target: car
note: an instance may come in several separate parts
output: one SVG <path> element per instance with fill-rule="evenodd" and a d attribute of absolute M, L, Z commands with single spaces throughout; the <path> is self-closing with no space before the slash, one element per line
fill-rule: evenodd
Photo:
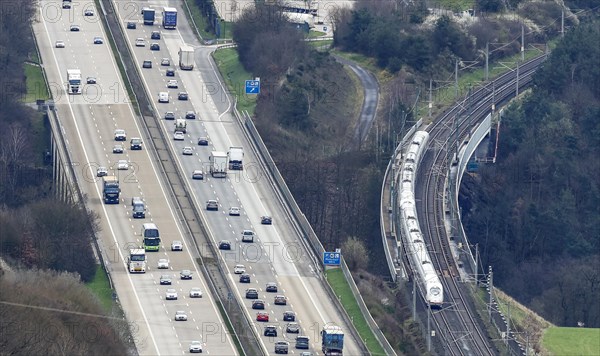
<path fill-rule="evenodd" d="M 191 298 L 202 298 L 203 295 L 201 289 L 198 287 L 194 287 L 190 289 L 189 296 Z"/>
<path fill-rule="evenodd" d="M 276 354 L 288 354 L 289 346 L 289 342 L 281 340 L 277 341 L 276 341 L 274 346 L 274 350 Z"/>
<path fill-rule="evenodd" d="M 246 291 L 245 295 L 246 299 L 258 299 L 258 291 L 254 288 L 247 288 Z"/>
<path fill-rule="evenodd" d="M 218 211 L 218 202 L 215 200 L 208 200 L 206 206 L 206 210 L 211 210 Z"/>
<path fill-rule="evenodd" d="M 175 76 L 175 70 L 171 68 L 167 68 L 166 71 L 166 76 L 171 77 Z"/>
<path fill-rule="evenodd" d="M 185 136 L 183 132 L 178 131 L 176 132 L 175 132 L 173 136 L 174 140 L 183 141 L 185 138 Z"/>
<path fill-rule="evenodd" d="M 187 314 L 183 311 L 176 311 L 175 316 L 175 321 L 187 321 Z"/>
<path fill-rule="evenodd" d="M 158 98 L 158 102 L 161 103 L 168 103 L 169 101 L 169 96 L 168 92 L 159 92 Z"/>
<path fill-rule="evenodd" d="M 187 270 L 182 270 L 180 273 L 180 277 L 183 281 L 184 280 L 192 279 L 192 273 L 191 271 L 186 269 Z"/>
<path fill-rule="evenodd" d="M 266 225 L 270 225 L 272 224 L 272 220 L 271 216 L 265 215 L 261 217 L 261 224 Z"/>
<path fill-rule="evenodd" d="M 65 48 L 65 42 L 61 40 L 59 40 L 55 42 L 55 47 L 58 48 Z"/>
<path fill-rule="evenodd" d="M 161 66 L 169 66 L 170 64 L 170 59 L 168 58 L 162 58 L 161 61 Z"/>
<path fill-rule="evenodd" d="M 123 145 L 118 144 L 113 146 L 112 152 L 118 154 L 122 154 L 124 151 Z"/>
<path fill-rule="evenodd" d="M 245 273 L 244 273 L 240 275 L 239 282 L 242 283 L 249 283 L 251 282 L 251 278 L 249 274 Z"/>
<path fill-rule="evenodd" d="M 305 352 L 301 352 L 300 355 L 301 356 L 313 356 L 313 354 L 309 351 L 303 351 Z"/>
<path fill-rule="evenodd" d="M 286 333 L 298 333 L 300 332 L 300 328 L 298 323 L 294 322 L 291 322 L 287 324 L 286 329 Z"/>
<path fill-rule="evenodd" d="M 187 146 L 183 148 L 182 153 L 184 155 L 193 155 L 193 151 L 192 147 Z"/>
<path fill-rule="evenodd" d="M 274 304 L 277 305 L 287 305 L 287 299 L 285 296 L 281 295 L 276 295 L 274 298 Z"/>
<path fill-rule="evenodd" d="M 195 341 L 191 341 L 189 348 L 189 352 L 192 353 L 202 353 L 203 349 L 202 348 L 202 343 L 199 341 L 193 340 Z"/>
<path fill-rule="evenodd" d="M 277 331 L 277 327 L 273 325 L 267 325 L 264 330 L 264 336 L 272 336 L 276 337 L 278 335 Z"/>
<path fill-rule="evenodd" d="M 295 321 L 296 317 L 296 316 L 295 312 L 291 311 L 285 311 L 283 314 L 283 321 Z"/>
<path fill-rule="evenodd" d="M 206 137 L 200 137 L 198 140 L 198 145 L 203 146 L 208 146 L 208 138 Z"/>
<path fill-rule="evenodd" d="M 268 313 L 264 312 L 258 312 L 256 315 L 256 321 L 264 322 L 268 322 L 269 321 L 269 317 Z"/>
<path fill-rule="evenodd" d="M 171 285 L 172 281 L 171 276 L 167 275 L 161 275 L 160 278 L 160 284 L 163 285 Z"/>
<path fill-rule="evenodd" d="M 135 42 L 135 46 L 138 47 L 145 47 L 146 43 L 146 41 L 142 38 L 136 38 Z"/>
<path fill-rule="evenodd" d="M 229 215 L 232 216 L 240 216 L 240 208 L 238 207 L 231 207 L 229 210 Z"/>
<path fill-rule="evenodd" d="M 71 9 L 71 4 L 68 2 L 63 2 L 62 5 L 62 9 Z"/>
<path fill-rule="evenodd" d="M 194 111 L 187 111 L 185 117 L 187 119 L 196 119 L 196 115 Z"/>
<path fill-rule="evenodd" d="M 167 289 L 165 297 L 166 300 L 176 300 L 178 299 L 178 295 L 175 289 Z"/>
<path fill-rule="evenodd" d="M 127 22 L 127 29 L 136 29 L 136 27 L 137 27 L 135 22 Z"/>
<path fill-rule="evenodd" d="M 169 80 L 167 83 L 167 88 L 178 88 L 178 81 L 176 80 Z"/>
<path fill-rule="evenodd" d="M 168 269 L 169 267 L 169 261 L 166 259 L 163 258 L 158 260 L 157 267 L 159 269 Z"/>
<path fill-rule="evenodd" d="M 155 51 L 159 51 L 160 49 L 160 45 L 157 43 L 152 43 L 150 46 L 150 50 Z"/>
<path fill-rule="evenodd" d="M 101 177 L 106 176 L 108 175 L 108 171 L 106 167 L 98 167 L 97 170 L 97 177 Z"/>
<path fill-rule="evenodd" d="M 159 39 L 161 38 L 161 34 L 160 31 L 152 31 L 151 35 L 151 39 Z"/>
<path fill-rule="evenodd" d="M 171 111 L 167 111 L 166 113 L 165 111 L 164 119 L 167 120 L 175 120 L 175 113 Z"/>
<path fill-rule="evenodd" d="M 171 244 L 171 251 L 183 251 L 183 246 L 182 241 L 176 240 L 174 240 Z"/>
<path fill-rule="evenodd" d="M 126 160 L 119 160 L 117 163 L 117 169 L 120 170 L 128 170 L 129 166 L 129 162 Z"/>
<path fill-rule="evenodd" d="M 178 95 L 178 100 L 188 100 L 189 97 L 187 92 L 179 92 Z"/>
<path fill-rule="evenodd" d="M 142 66 L 144 68 L 152 68 L 152 61 L 150 60 L 144 60 Z"/>
<path fill-rule="evenodd" d="M 126 131 L 122 129 L 116 129 L 114 133 L 114 137 L 115 141 L 126 141 Z"/>
<path fill-rule="evenodd" d="M 230 241 L 226 240 L 223 240 L 219 242 L 219 249 L 222 250 L 229 250 L 231 249 L 231 245 Z"/>
<path fill-rule="evenodd" d="M 265 308 L 265 302 L 261 300 L 254 300 L 252 304 L 252 309 L 257 309 L 264 310 Z"/>
<path fill-rule="evenodd" d="M 91 76 L 89 77 L 87 77 L 86 82 L 88 84 L 96 84 L 97 82 L 96 78 Z"/>
<path fill-rule="evenodd" d="M 103 44 L 103 39 L 100 37 L 94 37 L 93 42 L 95 44 Z"/>
<path fill-rule="evenodd" d="M 278 290 L 277 284 L 274 282 L 270 282 L 266 284 L 266 292 L 275 292 L 275 294 Z"/>
<path fill-rule="evenodd" d="M 203 180 L 203 171 L 201 170 L 194 170 L 192 174 L 192 178 L 198 180 Z"/>
<path fill-rule="evenodd" d="M 242 242 L 253 242 L 254 238 L 254 232 L 251 230 L 243 230 L 242 233 Z"/>
<path fill-rule="evenodd" d="M 73 32 L 79 32 L 80 30 L 80 26 L 78 25 L 71 25 L 70 27 L 70 31 Z"/>
<path fill-rule="evenodd" d="M 309 349 L 309 337 L 307 336 L 301 335 L 303 336 L 297 336 L 296 339 L 295 348 L 298 349 Z"/>
<path fill-rule="evenodd" d="M 94 16 L 94 10 L 92 9 L 86 9 L 84 12 L 84 16 Z"/>
<path fill-rule="evenodd" d="M 234 266 L 234 274 L 242 274 L 246 272 L 245 267 L 245 266 L 241 264 L 238 264 Z"/>
<path fill-rule="evenodd" d="M 130 149 L 133 150 L 142 150 L 142 146 L 143 142 L 141 138 L 137 137 L 133 137 L 130 141 Z"/>

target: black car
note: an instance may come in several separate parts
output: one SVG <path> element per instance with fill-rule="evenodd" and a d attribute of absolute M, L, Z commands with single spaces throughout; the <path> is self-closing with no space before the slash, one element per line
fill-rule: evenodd
<path fill-rule="evenodd" d="M 252 304 L 252 309 L 260 310 L 264 310 L 265 309 L 265 305 L 264 301 L 260 300 L 255 300 Z"/>
<path fill-rule="evenodd" d="M 219 242 L 219 249 L 222 250 L 231 250 L 231 244 L 230 242 L 226 240 L 223 240 Z"/>
<path fill-rule="evenodd" d="M 278 291 L 277 284 L 273 282 L 270 282 L 266 284 L 266 292 L 276 292 Z"/>
<path fill-rule="evenodd" d="M 187 112 L 186 113 L 185 118 L 188 119 L 196 119 L 196 115 L 193 111 L 189 111 Z"/>
<path fill-rule="evenodd" d="M 178 99 L 181 100 L 188 100 L 188 93 L 186 92 L 179 92 L 178 95 Z"/>
<path fill-rule="evenodd" d="M 62 7 L 64 9 L 71 9 L 71 4 L 67 2 L 63 2 Z"/>
<path fill-rule="evenodd" d="M 272 224 L 272 218 L 269 216 L 266 215 L 261 217 L 261 224 L 270 225 Z"/>
<path fill-rule="evenodd" d="M 159 31 L 153 31 L 151 34 L 151 39 L 160 39 L 161 37 L 161 35 Z"/>
<path fill-rule="evenodd" d="M 206 137 L 200 137 L 198 140 L 198 145 L 204 146 L 208 146 L 208 138 Z"/>
<path fill-rule="evenodd" d="M 169 69 L 166 69 L 166 76 L 173 77 L 175 76 L 175 70 L 171 68 L 167 68 Z"/>
<path fill-rule="evenodd" d="M 150 50 L 156 51 L 160 50 L 160 45 L 157 43 L 152 43 L 150 46 Z"/>
<path fill-rule="evenodd" d="M 152 61 L 148 60 L 144 60 L 143 63 L 142 67 L 145 68 L 152 68 Z"/>
<path fill-rule="evenodd" d="M 239 282 L 242 283 L 249 283 L 251 282 L 251 278 L 249 274 L 244 273 L 243 275 L 242 273 L 239 279 Z"/>
<path fill-rule="evenodd" d="M 136 29 L 136 23 L 134 22 L 127 22 L 127 29 Z"/>
<path fill-rule="evenodd" d="M 264 336 L 272 336 L 276 337 L 278 335 L 277 333 L 277 329 L 276 327 L 272 325 L 268 325 L 267 327 L 266 325 L 264 332 Z"/>
<path fill-rule="evenodd" d="M 247 299 L 258 299 L 258 291 L 254 288 L 248 288 L 246 291 L 246 295 L 245 295 Z"/>
<path fill-rule="evenodd" d="M 295 321 L 296 316 L 294 312 L 292 311 L 285 311 L 283 315 L 283 321 Z"/>

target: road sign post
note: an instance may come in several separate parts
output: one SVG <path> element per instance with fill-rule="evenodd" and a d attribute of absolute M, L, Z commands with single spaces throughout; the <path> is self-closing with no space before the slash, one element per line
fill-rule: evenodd
<path fill-rule="evenodd" d="M 245 93 L 248 94 L 259 94 L 260 92 L 260 80 L 246 80 L 245 83 Z"/>
<path fill-rule="evenodd" d="M 335 266 L 339 266 L 341 263 L 341 253 L 339 252 L 324 252 L 323 255 L 323 261 L 324 265 Z"/>

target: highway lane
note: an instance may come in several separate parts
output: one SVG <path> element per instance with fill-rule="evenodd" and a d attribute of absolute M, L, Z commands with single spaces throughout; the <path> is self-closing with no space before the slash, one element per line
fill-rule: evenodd
<path fill-rule="evenodd" d="M 174 111 L 178 116 L 189 110 L 195 110 L 198 116 L 197 120 L 188 120 L 185 142 L 170 140 L 171 147 L 177 155 L 177 163 L 187 176 L 189 185 L 215 243 L 225 238 L 235 242 L 233 251 L 221 254 L 230 272 L 231 283 L 236 286 L 236 295 L 249 307 L 251 303 L 243 298 L 245 289 L 250 285 L 238 283 L 238 276 L 232 273 L 233 265 L 243 263 L 252 277 L 251 287 L 257 287 L 265 301 L 272 304 L 273 295 L 264 292 L 265 284 L 270 281 L 277 282 L 289 301 L 287 307 L 267 305 L 272 321 L 280 323 L 284 309 L 296 311 L 305 334 L 311 338 L 311 347 L 313 352 L 320 350 L 318 332 L 323 324 L 331 322 L 344 326 L 331 303 L 327 300 L 313 261 L 291 227 L 264 176 L 264 170 L 257 163 L 235 118 L 228 111 L 231 103 L 213 69 L 209 55 L 213 49 L 199 46 L 179 8 L 178 31 L 162 30 L 159 25 L 160 15 L 155 26 L 144 26 L 140 18 L 126 18 L 131 11 L 122 7 L 118 12 L 122 23 L 137 19 L 137 28 L 125 30 L 136 62 L 140 67 L 143 60 L 149 59 L 155 62 L 152 69 L 140 69 L 146 89 L 154 100 L 153 104 L 157 112 L 163 115 L 165 111 Z M 214 149 L 226 152 L 230 145 L 246 147 L 244 160 L 246 168 L 243 172 L 231 171 L 227 179 L 213 178 L 206 174 L 203 181 L 191 181 L 191 172 L 201 167 L 207 173 L 210 152 Z M 179 48 L 183 43 L 193 45 L 196 49 L 196 68 L 192 71 L 181 71 L 177 66 Z M 165 69 L 155 64 L 162 58 L 170 58 L 172 67 L 176 70 L 175 78 L 179 83 L 179 89 L 166 89 Z M 152 51 L 147 47 L 134 47 L 135 38 L 142 37 L 151 43 L 150 34 L 152 30 L 161 30 L 160 51 Z M 253 228 L 258 236 L 257 242 L 250 244 L 239 243 L 242 229 Z M 206 199 L 218 199 L 220 206 L 218 213 L 203 210 Z M 157 103 L 157 92 L 169 90 L 172 100 L 168 103 Z M 260 216 L 267 213 L 274 217 L 274 226 L 260 226 Z M 347 338 L 346 349 L 350 354 L 361 354 L 355 341 Z M 230 217 L 225 213 L 233 205 L 242 207 L 242 217 Z M 162 120 L 161 125 L 167 136 L 172 137 L 173 121 Z M 263 346 L 267 352 L 273 353 L 273 338 L 262 338 Z M 190 101 L 178 101 L 175 94 L 179 91 L 187 91 L 190 96 Z M 209 136 L 210 146 L 196 146 L 198 136 Z M 181 156 L 181 150 L 185 145 L 194 148 L 194 156 Z M 248 317 L 254 321 L 255 311 L 247 308 Z M 263 322 L 256 326 L 258 333 L 262 335 Z M 140 9 L 148 3 L 138 3 Z M 157 9 L 159 1 L 153 4 Z"/>
<path fill-rule="evenodd" d="M 40 21 L 34 26 L 49 79 L 53 84 L 53 92 L 65 134 L 74 160 L 82 168 L 77 170 L 78 180 L 88 198 L 87 207 L 100 213 L 101 243 L 108 255 L 108 263 L 120 301 L 132 326 L 134 338 L 140 354 L 171 354 L 186 353 L 190 340 L 203 340 L 207 352 L 231 355 L 236 353 L 229 336 L 222 327 L 223 323 L 217 311 L 192 258 L 192 251 L 185 246 L 183 252 L 166 251 L 174 239 L 182 240 L 182 234 L 165 187 L 159 179 L 151 156 L 147 150 L 130 151 L 128 141 L 124 142 L 125 154 L 113 154 L 114 130 L 118 128 L 125 129 L 129 137 L 143 137 L 124 94 L 123 87 L 107 44 L 92 45 L 93 36 L 106 37 L 98 21 L 82 15 L 81 7 L 70 10 L 61 10 L 56 2 L 41 2 Z M 149 271 L 145 274 L 131 275 L 126 271 L 124 261 L 131 243 L 137 246 L 141 245 L 140 229 L 142 222 L 156 222 L 161 232 L 162 241 L 161 252 L 147 255 Z M 119 159 L 128 159 L 133 165 L 128 171 L 109 170 L 120 176 L 122 193 L 121 203 L 117 205 L 104 205 L 101 200 L 101 181 L 95 177 L 95 168 L 100 165 L 111 167 Z M 172 287 L 178 289 L 180 297 L 178 301 L 165 301 L 164 295 L 167 287 L 158 285 L 159 276 L 164 273 L 156 270 L 157 259 L 166 256 L 171 262 L 171 268 L 167 273 L 175 276 L 182 268 L 194 271 L 193 281 L 184 281 L 174 278 Z M 81 68 L 83 80 L 90 75 L 97 77 L 98 85 L 84 85 L 84 95 L 65 96 L 66 68 Z M 132 196 L 143 196 L 149 211 L 145 219 L 131 219 L 129 203 Z M 199 286 L 206 293 L 203 299 L 191 299 L 187 297 L 190 287 Z M 176 310 L 186 310 L 190 319 L 186 322 L 175 322 L 173 318 Z M 66 48 L 54 48 L 55 40 L 65 40 Z M 81 32 L 71 32 L 68 27 L 73 24 L 81 25 Z"/>

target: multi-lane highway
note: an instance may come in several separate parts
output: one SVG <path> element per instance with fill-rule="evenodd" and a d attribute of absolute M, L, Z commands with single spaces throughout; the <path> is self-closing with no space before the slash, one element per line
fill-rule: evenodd
<path fill-rule="evenodd" d="M 52 89 L 63 132 L 73 159 L 79 184 L 87 196 L 87 207 L 99 213 L 101 230 L 99 234 L 119 299 L 124 309 L 140 354 L 178 354 L 187 353 L 191 340 L 202 341 L 205 352 L 223 355 L 235 355 L 237 351 L 223 325 L 223 321 L 193 260 L 197 254 L 184 239 L 168 193 L 168 188 L 161 180 L 151 154 L 146 149 L 139 151 L 129 151 L 129 137 L 145 137 L 127 100 L 122 82 L 93 3 L 74 3 L 71 9 L 61 9 L 61 3 L 54 1 L 40 1 L 39 23 L 34 23 L 34 31 L 40 47 L 40 51 Z M 147 254 L 149 270 L 144 274 L 128 274 L 124 262 L 130 245 L 141 246 L 140 231 L 143 222 L 154 222 L 160 230 L 162 242 L 160 252 Z M 97 166 L 108 166 L 110 174 L 118 175 L 121 183 L 121 199 L 118 205 L 103 205 L 101 198 L 101 180 L 96 177 Z M 81 69 L 83 84 L 89 76 L 95 76 L 97 84 L 85 84 L 82 95 L 65 95 L 66 69 Z M 145 219 L 132 219 L 129 203 L 133 196 L 142 196 L 148 209 Z M 124 142 L 125 152 L 121 154 L 112 153 L 115 129 L 126 129 L 128 140 Z M 184 240 L 184 252 L 171 252 L 169 248 L 172 240 Z M 203 298 L 188 298 L 191 287 L 198 287 L 205 291 Z M 159 286 L 159 279 L 162 274 L 172 275 L 173 286 Z M 156 270 L 158 258 L 167 258 L 170 262 L 169 270 Z M 115 164 L 120 158 L 130 161 L 130 169 L 118 171 Z M 178 300 L 165 300 L 166 288 L 174 288 L 178 293 Z M 179 280 L 179 271 L 189 269 L 193 274 L 193 280 Z M 188 321 L 174 321 L 174 315 L 179 309 L 188 314 Z M 105 39 L 104 44 L 93 44 L 94 36 Z M 64 40 L 65 48 L 54 48 L 57 40 Z M 94 10 L 94 15 L 84 17 L 84 9 Z M 71 25 L 79 25 L 81 31 L 70 31 Z"/>

